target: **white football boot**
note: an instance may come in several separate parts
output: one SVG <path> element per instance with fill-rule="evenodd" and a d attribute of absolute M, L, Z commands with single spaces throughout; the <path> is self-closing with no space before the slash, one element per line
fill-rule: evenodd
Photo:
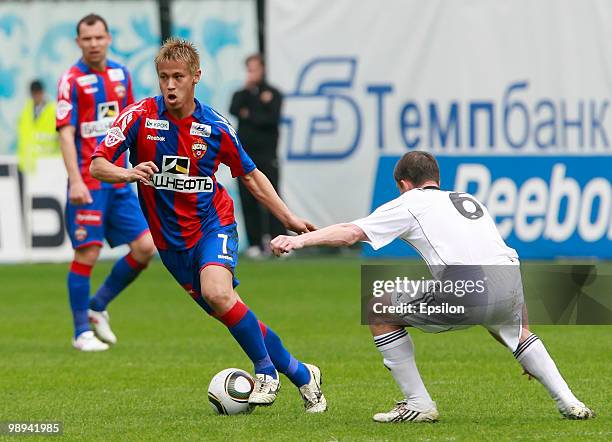
<path fill-rule="evenodd" d="M 397 404 L 391 411 L 384 413 L 378 413 L 373 416 L 373 420 L 377 422 L 386 423 L 415 422 L 435 422 L 438 420 L 439 414 L 434 403 L 431 409 L 424 411 L 418 411 L 411 408 L 407 403 L 408 402 L 404 400 L 397 403 Z"/>
<path fill-rule="evenodd" d="M 116 344 L 117 340 L 116 336 L 111 329 L 109 324 L 110 318 L 108 312 L 106 311 L 99 312 L 89 309 L 88 314 L 89 321 L 94 330 L 95 334 L 100 340 L 109 344 Z"/>
<path fill-rule="evenodd" d="M 73 338 L 72 344 L 75 349 L 85 352 L 91 352 L 104 351 L 109 349 L 109 345 L 101 341 L 95 336 L 93 331 L 89 330 L 80 334 L 77 338 Z"/>
<path fill-rule="evenodd" d="M 310 372 L 311 376 L 310 382 L 299 388 L 300 394 L 304 402 L 305 411 L 308 413 L 321 413 L 327 410 L 327 402 L 321 390 L 322 378 L 320 370 L 317 366 L 310 364 L 304 364 Z"/>
<path fill-rule="evenodd" d="M 263 374 L 255 374 L 255 383 L 254 388 L 249 397 L 248 402 L 250 405 L 267 406 L 271 405 L 275 400 L 280 389 L 280 380 L 277 373 L 277 378 L 275 379 L 271 376 Z"/>
<path fill-rule="evenodd" d="M 584 404 L 581 402 L 577 402 L 561 408 L 560 407 L 559 411 L 563 416 L 564 418 L 572 420 L 585 420 L 596 416 L 594 412 Z"/>

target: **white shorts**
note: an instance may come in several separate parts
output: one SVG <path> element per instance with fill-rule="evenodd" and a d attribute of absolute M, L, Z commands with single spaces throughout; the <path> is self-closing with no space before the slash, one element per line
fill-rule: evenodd
<path fill-rule="evenodd" d="M 524 301 L 523 289 L 519 266 L 488 266 L 468 268 L 463 267 L 453 275 L 447 275 L 442 279 L 457 281 L 462 279 L 483 280 L 484 289 L 482 293 L 459 296 L 455 293 L 448 293 L 440 290 L 420 291 L 415 294 L 409 294 L 398 292 L 391 294 L 390 303 L 398 310 L 408 312 L 396 314 L 400 321 L 397 325 L 412 326 L 426 332 L 435 333 L 468 328 L 474 325 L 481 325 L 500 338 L 511 351 L 516 350 L 521 332 Z M 472 274 L 466 275 L 466 268 Z"/>

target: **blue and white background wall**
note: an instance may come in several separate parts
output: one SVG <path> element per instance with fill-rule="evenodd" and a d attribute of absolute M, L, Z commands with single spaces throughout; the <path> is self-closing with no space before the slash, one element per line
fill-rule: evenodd
<path fill-rule="evenodd" d="M 96 12 L 107 19 L 113 38 L 109 57 L 127 65 L 132 72 L 135 95 L 139 98 L 155 94 L 158 89 L 152 60 L 159 46 L 160 32 L 156 1 L 139 1 L 112 2 L 106 1 L 80 2 L 16 2 L 0 3 L 0 46 L 2 53 L 0 60 L 0 125 L 4 136 L 0 138 L 0 153 L 10 153 L 15 149 L 17 116 L 29 94 L 29 83 L 34 79 L 42 79 L 51 97 L 55 98 L 58 80 L 63 72 L 79 59 L 80 51 L 75 42 L 77 21 L 86 14 Z"/>
<path fill-rule="evenodd" d="M 394 163 L 403 153 L 416 149 L 431 151 L 439 157 L 443 188 L 471 192 L 487 205 L 506 241 L 525 258 L 582 257 L 612 258 L 612 112 L 609 99 L 612 88 L 612 3 L 603 0 L 567 1 L 437 0 L 333 1 L 268 0 L 266 13 L 269 78 L 288 94 L 285 104 L 282 143 L 284 195 L 290 206 L 320 226 L 363 217 L 375 207 L 397 195 L 391 175 Z M 375 254 L 366 247 L 366 255 L 400 256 L 411 252 L 396 242 Z"/>
<path fill-rule="evenodd" d="M 16 127 L 18 115 L 29 94 L 29 84 L 35 77 L 44 81 L 51 99 L 55 99 L 57 82 L 62 73 L 78 60 L 80 52 L 74 41 L 77 21 L 86 14 L 94 12 L 103 16 L 108 22 L 113 38 L 109 57 L 127 65 L 132 74 L 136 99 L 159 94 L 153 59 L 160 44 L 160 28 L 157 2 L 152 0 L 122 1 L 0 1 L 0 261 L 41 260 L 70 260 L 71 252 L 62 215 L 66 192 L 65 173 L 61 159 L 44 161 L 35 176 L 29 176 L 26 183 L 26 212 L 21 214 L 14 153 L 16 142 Z M 197 90 L 197 97 L 226 114 L 233 91 L 244 83 L 244 58 L 257 50 L 257 26 L 255 0 L 174 0 L 172 4 L 173 34 L 190 39 L 196 44 L 200 52 L 203 76 Z M 237 186 L 227 170 L 221 169 L 217 177 L 229 186 L 230 193 L 237 195 Z M 110 256 L 106 247 L 102 254 Z M 46 238 L 42 242 L 35 239 Z"/>

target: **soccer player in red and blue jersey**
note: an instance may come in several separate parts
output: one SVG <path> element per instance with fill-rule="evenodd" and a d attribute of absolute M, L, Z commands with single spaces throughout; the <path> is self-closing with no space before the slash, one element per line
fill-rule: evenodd
<path fill-rule="evenodd" d="M 237 262 L 238 239 L 232 199 L 214 176 L 220 163 L 227 164 L 234 177 L 239 177 L 252 194 L 292 231 L 303 233 L 315 229 L 311 224 L 295 216 L 281 200 L 265 175 L 258 170 L 243 148 L 234 130 L 223 116 L 194 98 L 195 87 L 201 76 L 198 53 L 192 44 L 184 40 L 170 39 L 162 47 L 155 60 L 162 95 L 140 101 L 121 113 L 94 154 L 91 166 L 91 174 L 104 182 L 115 183 L 138 182 L 139 200 L 164 265 L 200 306 L 224 324 L 254 364 L 255 387 L 248 401 L 254 405 L 269 405 L 275 400 L 280 384 L 277 372 L 283 373 L 299 388 L 307 413 L 325 412 L 327 405 L 320 387 L 321 375 L 318 367 L 300 362 L 287 351 L 278 336 L 268 327 L 260 322 L 235 291 L 238 281 L 234 275 Z M 127 169 L 115 161 L 128 151 L 134 168 Z"/>
<path fill-rule="evenodd" d="M 63 75 L 59 83 L 56 124 L 68 177 L 68 199 L 66 207 L 66 225 L 75 252 L 68 276 L 68 289 L 74 324 L 73 346 L 82 351 L 103 351 L 116 342 L 116 337 L 110 327 L 106 307 L 144 269 L 155 252 L 154 243 L 134 192 L 125 184 L 105 184 L 92 177 L 89 172 L 91 156 L 97 145 L 104 137 L 121 110 L 134 102 L 130 75 L 125 67 L 106 58 L 111 39 L 106 22 L 102 17 L 91 14 L 78 21 L 76 41 L 82 51 L 82 58 Z M 90 299 L 90 275 L 98 257 L 105 238 L 112 247 L 128 243 L 131 252 L 118 261 L 94 297 Z M 128 163 L 124 155 L 115 159 L 115 164 L 124 166 Z"/>

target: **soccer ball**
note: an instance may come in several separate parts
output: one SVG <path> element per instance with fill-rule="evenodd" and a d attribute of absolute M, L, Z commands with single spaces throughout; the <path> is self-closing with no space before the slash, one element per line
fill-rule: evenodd
<path fill-rule="evenodd" d="M 216 374 L 212 379 L 209 385 L 208 392 L 208 398 L 211 405 L 216 414 L 223 415 L 232 415 L 252 412 L 254 407 L 248 404 L 248 399 L 254 387 L 254 381 L 251 375 L 243 370 L 235 368 L 228 368 Z"/>

